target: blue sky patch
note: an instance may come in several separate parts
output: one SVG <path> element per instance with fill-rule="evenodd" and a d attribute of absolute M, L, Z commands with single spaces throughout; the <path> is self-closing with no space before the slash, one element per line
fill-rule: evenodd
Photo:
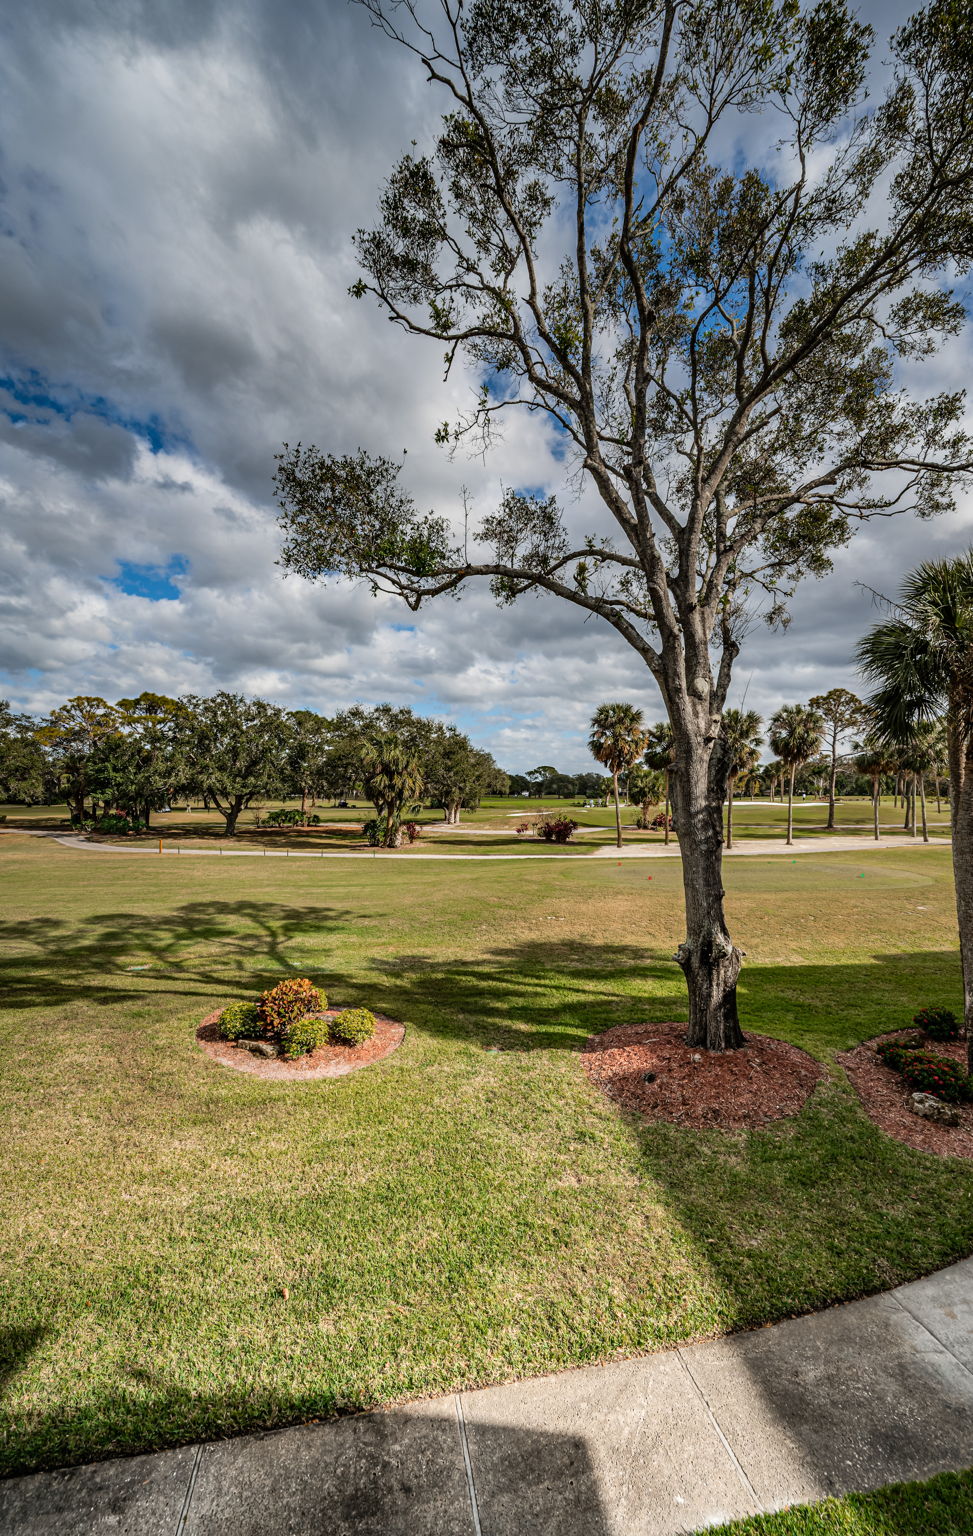
<path fill-rule="evenodd" d="M 155 412 L 143 418 L 127 414 L 115 403 L 103 396 L 89 394 L 77 388 L 52 384 L 33 369 L 21 376 L 0 376 L 0 389 L 6 391 L 23 410 L 6 407 L 3 412 L 14 424 L 36 421 L 39 413 L 50 414 L 68 422 L 76 414 L 91 415 L 107 423 L 120 426 L 145 442 L 153 453 L 190 449 L 191 445 L 188 439 L 172 431 Z"/>
<path fill-rule="evenodd" d="M 182 593 L 178 580 L 188 572 L 189 563 L 186 557 L 180 554 L 173 554 L 164 566 L 118 561 L 118 575 L 106 579 L 121 592 L 154 601 L 178 600 Z"/>

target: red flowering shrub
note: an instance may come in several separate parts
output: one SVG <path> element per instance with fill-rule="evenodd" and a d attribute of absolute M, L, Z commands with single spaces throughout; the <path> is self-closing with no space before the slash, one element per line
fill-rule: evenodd
<path fill-rule="evenodd" d="M 932 1040 L 939 1042 L 954 1041 L 959 1038 L 959 1027 L 955 1016 L 949 1009 L 935 1008 L 920 1009 L 912 1022 Z"/>
<path fill-rule="evenodd" d="M 322 1011 L 327 1007 L 326 999 L 316 987 L 306 978 L 289 978 L 261 995 L 259 1009 L 264 1035 L 269 1038 L 281 1038 L 290 1026 L 310 1013 Z"/>
<path fill-rule="evenodd" d="M 969 1100 L 973 1095 L 970 1077 L 956 1061 L 924 1051 L 908 1051 L 902 1067 L 902 1075 L 911 1090 L 927 1092 L 946 1102 L 954 1103 Z"/>
<path fill-rule="evenodd" d="M 550 816 L 541 819 L 536 825 L 536 834 L 545 841 L 565 845 L 580 824 L 572 818 L 562 816 Z"/>
<path fill-rule="evenodd" d="M 901 1072 L 908 1057 L 918 1050 L 924 1050 L 925 1042 L 921 1035 L 916 1034 L 902 1038 L 881 1041 L 876 1049 L 876 1053 L 882 1061 L 894 1071 Z"/>
<path fill-rule="evenodd" d="M 420 824 L 411 820 L 402 824 L 402 829 L 408 838 L 409 843 L 414 844 L 421 834 L 422 829 Z"/>

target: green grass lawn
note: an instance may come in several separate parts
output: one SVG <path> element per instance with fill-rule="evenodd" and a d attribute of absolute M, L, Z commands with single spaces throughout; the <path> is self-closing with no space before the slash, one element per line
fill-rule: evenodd
<path fill-rule="evenodd" d="M 120 858 L 10 835 L 0 838 L 3 1073 L 2 1468 L 11 1472 L 309 1418 L 661 1347 L 783 1317 L 910 1279 L 973 1250 L 973 1165 L 914 1153 L 871 1127 L 833 1060 L 833 1052 L 909 1019 L 919 1005 L 961 1003 L 948 849 L 738 860 L 726 870 L 732 928 L 748 954 L 741 994 L 745 1025 L 802 1044 L 832 1068 L 799 1117 L 755 1134 L 693 1132 L 628 1120 L 588 1085 L 576 1053 L 589 1034 L 618 1023 L 685 1018 L 684 985 L 671 956 L 682 931 L 679 863 L 570 859 L 550 862 L 444 863 Z M 343 1080 L 267 1084 L 218 1066 L 196 1049 L 192 1033 L 206 1011 L 293 974 L 310 974 L 338 1004 L 366 1004 L 408 1022 L 405 1045 L 386 1061 Z"/>
<path fill-rule="evenodd" d="M 873 1492 L 856 1494 L 734 1522 L 709 1531 L 709 1536 L 969 1536 L 973 1529 L 973 1471 L 959 1474 L 943 1474 L 924 1482 L 893 1485 Z"/>

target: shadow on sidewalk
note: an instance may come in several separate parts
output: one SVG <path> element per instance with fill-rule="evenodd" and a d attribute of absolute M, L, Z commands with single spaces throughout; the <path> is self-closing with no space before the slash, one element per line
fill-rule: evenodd
<path fill-rule="evenodd" d="M 622 1536 L 605 1512 L 600 1480 L 584 1436 L 496 1424 L 460 1427 L 453 1396 L 409 1409 L 375 1413 L 206 1444 L 145 1456 L 103 1462 L 0 1483 L 0 1529 L 23 1536 L 103 1536 L 122 1531 L 140 1535 L 178 1530 L 181 1536 L 474 1536 L 520 1536 Z"/>

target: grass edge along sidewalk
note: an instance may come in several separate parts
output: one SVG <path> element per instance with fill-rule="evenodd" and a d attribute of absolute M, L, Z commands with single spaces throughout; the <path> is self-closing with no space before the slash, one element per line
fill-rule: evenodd
<path fill-rule="evenodd" d="M 973 1531 L 973 1471 L 941 1473 L 926 1481 L 891 1484 L 883 1488 L 745 1518 L 717 1528 L 708 1526 L 705 1536 L 969 1536 Z"/>

